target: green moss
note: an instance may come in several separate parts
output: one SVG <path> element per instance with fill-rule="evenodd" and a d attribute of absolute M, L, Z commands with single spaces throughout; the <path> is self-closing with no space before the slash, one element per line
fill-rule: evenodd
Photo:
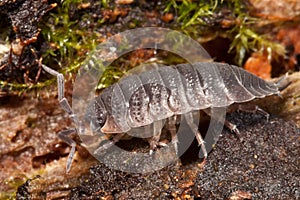
<path fill-rule="evenodd" d="M 43 88 L 43 87 L 51 85 L 54 81 L 54 79 L 51 79 L 43 82 L 39 82 L 35 84 L 33 83 L 29 84 L 13 83 L 9 83 L 5 81 L 0 81 L 0 88 L 4 88 L 8 91 L 17 91 L 17 94 L 20 95 L 32 89 L 36 89 Z"/>
<path fill-rule="evenodd" d="M 51 12 L 40 24 L 41 34 L 49 46 L 46 52 L 42 55 L 44 64 L 64 74 L 68 72 L 72 72 L 77 71 L 80 66 L 80 64 L 85 58 L 87 53 L 93 49 L 99 43 L 97 40 L 100 34 L 92 30 L 89 30 L 88 23 L 90 21 L 96 24 L 100 22 L 94 22 L 92 17 L 89 12 L 81 11 L 80 5 L 89 2 L 85 0 L 65 0 L 53 10 Z M 38 83 L 21 83 L 2 81 L 0 79 L 0 87 L 5 91 L 22 94 L 22 93 L 32 89 L 39 89 L 50 85 L 56 81 L 56 77 L 54 77 L 50 80 L 43 81 L 41 78 Z M 109 0 L 101 0 L 92 5 L 104 8 L 108 6 Z"/>
<path fill-rule="evenodd" d="M 120 67 L 108 66 L 110 67 L 107 67 L 100 79 L 96 89 L 99 90 L 103 89 L 111 85 L 116 82 L 124 75 L 125 71 L 120 69 Z"/>
<path fill-rule="evenodd" d="M 275 60 L 279 56 L 283 56 L 285 52 L 284 47 L 280 44 L 269 40 L 267 35 L 262 35 L 257 32 L 255 28 L 259 29 L 255 25 L 260 19 L 249 16 L 244 4 L 240 1 L 234 0 L 230 0 L 228 6 L 230 6 L 234 14 L 236 23 L 234 27 L 229 31 L 226 32 L 232 40 L 230 47 L 229 52 L 235 52 L 236 56 L 235 55 L 235 60 L 237 64 L 242 65 L 246 53 L 249 52 L 262 51 L 260 52 L 266 51 L 270 60 L 272 56 L 275 56 Z"/>
<path fill-rule="evenodd" d="M 257 32 L 259 28 L 255 25 L 258 19 L 250 16 L 244 1 L 234 0 L 229 0 L 225 1 L 221 0 L 204 0 L 196 1 L 184 0 L 181 2 L 174 0 L 170 0 L 166 7 L 165 12 L 173 11 L 178 14 L 177 22 L 181 24 L 181 29 L 192 36 L 196 31 L 198 36 L 200 35 L 211 34 L 210 29 L 219 36 L 229 38 L 232 42 L 230 46 L 229 52 L 235 53 L 235 61 L 238 65 L 242 66 L 246 54 L 255 51 L 267 51 L 269 58 L 272 56 L 278 57 L 284 55 L 284 47 L 281 45 L 268 39 L 266 35 L 261 35 Z M 222 10 L 227 10 L 231 11 L 229 18 L 233 24 L 229 27 L 223 28 L 219 23 L 222 18 L 229 17 L 227 16 L 222 16 Z"/>
<path fill-rule="evenodd" d="M 246 54 L 248 52 L 253 52 L 258 51 L 262 52 L 266 51 L 268 55 L 269 60 L 271 60 L 274 55 L 275 59 L 279 56 L 283 56 L 285 52 L 285 48 L 280 44 L 269 40 L 267 35 L 260 35 L 250 28 L 249 28 L 243 24 L 242 24 L 238 26 L 235 26 L 232 30 L 234 37 L 230 46 L 229 51 L 230 52 L 235 52 L 236 56 L 235 55 L 235 60 L 237 64 L 242 65 Z"/>
<path fill-rule="evenodd" d="M 212 16 L 219 2 L 214 0 L 209 1 L 205 1 L 201 0 L 202 1 L 197 1 L 183 0 L 181 4 L 179 5 L 177 4 L 175 0 L 171 0 L 169 4 L 167 6 L 164 12 L 168 12 L 172 6 L 179 14 L 177 21 L 181 23 L 182 23 L 182 27 L 183 29 L 189 26 L 197 24 L 205 25 L 206 24 L 203 18 Z"/>
<path fill-rule="evenodd" d="M 63 4 L 57 8 L 57 13 L 52 13 L 46 24 L 42 27 L 42 33 L 44 37 L 51 46 L 51 47 L 44 56 L 44 62 L 49 63 L 54 59 L 58 61 L 59 64 L 65 64 L 72 66 L 73 62 L 77 63 L 81 60 L 77 57 L 85 57 L 80 55 L 84 55 L 96 46 L 96 41 L 99 36 L 98 32 L 89 31 L 87 27 L 81 27 L 79 23 L 88 21 L 93 20 L 88 13 L 84 14 L 78 18 L 71 19 L 70 13 L 75 12 L 79 12 L 78 5 L 85 2 L 82 0 L 68 0 L 63 2 Z M 107 1 L 102 1 L 106 4 L 107 4 Z"/>

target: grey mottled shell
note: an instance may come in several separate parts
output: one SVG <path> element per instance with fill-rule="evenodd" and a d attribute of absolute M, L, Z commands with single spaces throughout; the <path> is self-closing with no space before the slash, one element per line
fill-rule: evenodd
<path fill-rule="evenodd" d="M 249 101 L 255 98 L 262 98 L 266 96 L 280 93 L 276 84 L 267 82 L 256 76 L 238 67 L 222 63 L 208 62 L 200 62 L 192 64 L 182 64 L 174 66 L 166 66 L 128 76 L 122 79 L 117 83 L 104 90 L 91 104 L 87 117 L 96 129 L 100 127 L 102 132 L 107 133 L 115 133 L 126 132 L 133 128 L 148 125 L 156 121 L 168 118 L 172 116 L 189 112 L 193 110 L 199 110 L 212 107 L 223 107 L 228 106 L 234 103 L 240 103 Z"/>

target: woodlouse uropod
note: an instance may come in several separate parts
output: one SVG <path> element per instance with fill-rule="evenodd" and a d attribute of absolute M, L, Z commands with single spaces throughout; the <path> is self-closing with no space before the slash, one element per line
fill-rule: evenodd
<path fill-rule="evenodd" d="M 152 151 L 159 145 L 164 145 L 159 143 L 163 119 L 170 118 L 169 122 L 172 142 L 177 143 L 176 130 L 174 116 L 180 115 L 184 115 L 188 124 L 195 135 L 206 159 L 207 153 L 202 137 L 198 130 L 198 125 L 193 122 L 192 110 L 204 110 L 209 114 L 209 108 L 216 107 L 225 107 L 237 103 L 247 102 L 255 98 L 261 98 L 275 94 L 279 95 L 279 82 L 275 83 L 267 82 L 260 78 L 242 69 L 232 65 L 213 62 L 200 62 L 191 64 L 181 64 L 173 66 L 167 66 L 161 67 L 148 71 L 128 76 L 107 88 L 88 105 L 85 117 L 85 122 L 78 121 L 64 95 L 64 80 L 63 75 L 53 70 L 46 66 L 42 65 L 44 70 L 53 75 L 57 76 L 58 82 L 58 95 L 59 103 L 63 108 L 72 118 L 75 123 L 79 126 L 83 123 L 88 123 L 93 131 L 100 131 L 106 134 L 112 134 L 112 140 L 104 146 L 100 147 L 95 151 L 100 151 L 112 145 L 116 142 L 128 131 L 132 128 L 144 126 L 153 123 L 154 125 L 154 133 L 148 140 Z M 71 170 L 70 169 L 75 149 L 75 142 L 67 136 L 77 130 L 82 131 L 82 126 L 77 129 L 67 130 L 60 133 L 59 137 L 67 143 L 72 146 L 67 163 L 67 171 Z M 212 68 L 218 72 L 222 82 L 212 79 L 210 74 L 208 73 Z M 231 131 L 238 132 L 236 126 L 226 121 L 225 125 L 231 129 Z M 268 117 L 268 113 L 254 105 L 251 111 L 258 111 L 264 114 Z M 225 96 L 217 95 L 220 90 L 224 92 Z"/>

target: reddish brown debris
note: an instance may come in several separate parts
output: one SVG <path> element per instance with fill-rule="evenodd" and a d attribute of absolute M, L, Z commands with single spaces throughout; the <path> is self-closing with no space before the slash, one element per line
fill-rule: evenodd
<path fill-rule="evenodd" d="M 267 54 L 264 54 L 260 52 L 256 53 L 257 52 L 253 53 L 252 53 L 251 57 L 248 58 L 244 66 L 245 69 L 250 72 L 264 79 L 270 79 L 271 77 L 271 71 L 272 67 L 270 63 L 270 61 L 267 56 Z"/>
<path fill-rule="evenodd" d="M 171 13 L 167 13 L 163 15 L 162 15 L 161 19 L 166 23 L 167 23 L 171 22 L 174 18 L 174 15 Z"/>
<path fill-rule="evenodd" d="M 116 8 L 112 10 L 107 9 L 102 11 L 103 19 L 110 22 L 111 23 L 115 23 L 119 16 L 120 17 L 124 17 L 128 14 L 129 10 L 128 8 L 117 8 L 119 7 Z"/>
<path fill-rule="evenodd" d="M 228 200 L 248 200 L 252 199 L 252 197 L 251 193 L 246 191 L 242 191 L 238 190 L 238 191 L 233 192 L 229 198 Z"/>
<path fill-rule="evenodd" d="M 37 61 L 39 58 L 35 52 L 33 52 L 35 48 L 31 45 L 36 42 L 37 42 L 40 31 L 38 27 L 40 21 L 42 17 L 50 10 L 56 7 L 56 3 L 50 4 L 46 1 L 12 1 L 8 2 L 4 2 L 0 8 L 0 13 L 5 13 L 9 17 L 12 27 L 12 28 L 15 33 L 15 37 L 11 44 L 11 51 L 4 58 L 0 63 L 0 79 L 2 80 L 19 82 L 24 83 L 36 82 L 39 76 L 41 70 L 38 66 Z"/>
<path fill-rule="evenodd" d="M 280 42 L 285 46 L 286 46 L 288 59 L 289 59 L 288 62 L 287 69 L 291 69 L 299 71 L 300 65 L 300 25 L 298 25 L 294 26 L 285 28 L 281 28 L 278 33 L 276 37 L 276 39 Z"/>
<path fill-rule="evenodd" d="M 118 4 L 130 4 L 134 2 L 134 0 L 116 0 L 115 3 Z"/>
<path fill-rule="evenodd" d="M 298 0 L 275 0 L 277 1 L 271 0 L 250 0 L 250 4 L 251 3 L 253 7 L 252 14 L 262 17 L 274 20 L 284 20 L 282 21 L 290 20 L 294 20 L 300 17 L 300 1 Z"/>

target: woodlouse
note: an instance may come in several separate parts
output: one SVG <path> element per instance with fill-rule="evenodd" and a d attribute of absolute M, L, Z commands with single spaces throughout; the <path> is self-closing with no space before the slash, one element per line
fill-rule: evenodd
<path fill-rule="evenodd" d="M 137 127 L 145 126 L 154 123 L 153 134 L 148 139 L 152 151 L 159 145 L 165 145 L 159 142 L 162 127 L 162 120 L 169 118 L 169 125 L 172 138 L 172 142 L 177 143 L 176 129 L 175 124 L 177 115 L 184 115 L 188 124 L 194 133 L 203 153 L 205 158 L 207 157 L 206 149 L 201 135 L 198 130 L 198 124 L 195 124 L 191 112 L 197 110 L 205 110 L 208 114 L 210 108 L 217 107 L 226 107 L 235 103 L 240 103 L 247 102 L 255 98 L 261 98 L 275 94 L 279 95 L 278 83 L 273 83 L 267 82 L 256 76 L 242 69 L 232 65 L 213 62 L 200 62 L 191 64 L 181 64 L 173 66 L 167 66 L 161 67 L 148 71 L 128 76 L 107 88 L 88 105 L 85 117 L 85 122 L 89 123 L 91 128 L 95 132 L 100 131 L 106 134 L 112 134 L 113 136 L 110 142 L 95 151 L 100 151 L 112 145 L 116 142 L 127 132 L 131 129 Z M 58 78 L 58 97 L 60 104 L 63 108 L 72 118 L 77 126 L 81 126 L 82 122 L 77 119 L 64 95 L 64 80 L 63 75 L 43 65 L 44 70 Z M 72 147 L 67 164 L 67 170 L 69 172 L 75 149 L 75 142 L 67 136 L 77 130 L 82 131 L 82 126 L 77 129 L 67 130 L 60 133 L 58 136 Z M 239 132 L 236 126 L 225 120 L 225 125 L 235 132 Z M 251 110 L 260 112 L 268 117 L 268 113 L 255 106 Z M 244 106 L 240 106 L 240 110 L 245 110 Z"/>

